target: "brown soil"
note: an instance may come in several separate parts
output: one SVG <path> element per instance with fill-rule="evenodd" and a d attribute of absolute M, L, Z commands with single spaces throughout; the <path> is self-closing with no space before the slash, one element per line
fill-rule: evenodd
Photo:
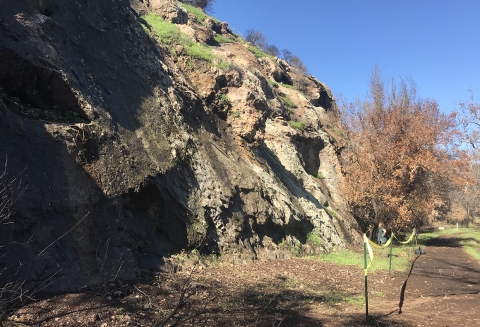
<path fill-rule="evenodd" d="M 217 263 L 207 268 L 197 267 L 193 272 L 187 271 L 157 275 L 147 283 L 130 286 L 114 284 L 83 293 L 57 296 L 33 303 L 15 312 L 5 326 L 35 325 L 40 326 L 157 326 L 177 306 L 180 296 L 184 293 L 184 303 L 165 326 L 171 326 L 178 321 L 178 326 L 353 326 L 365 326 L 364 285 L 363 271 L 353 266 L 343 266 L 299 258 L 236 265 Z M 384 271 L 369 275 L 369 326 L 471 326 L 480 325 L 480 284 L 478 280 L 480 264 L 468 256 L 458 245 L 458 240 L 452 237 L 437 239 L 425 249 L 426 254 L 414 257 L 410 271 L 390 277 Z"/>

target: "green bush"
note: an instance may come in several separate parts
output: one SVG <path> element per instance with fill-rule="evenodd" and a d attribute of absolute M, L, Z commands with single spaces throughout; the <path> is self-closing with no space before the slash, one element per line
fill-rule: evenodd
<path fill-rule="evenodd" d="M 226 105 L 230 105 L 230 102 L 226 94 L 221 94 L 220 97 L 220 101 L 224 104 Z"/>
<path fill-rule="evenodd" d="M 305 123 L 302 122 L 290 121 L 290 125 L 294 128 L 298 129 L 303 131 L 305 127 Z"/>
<path fill-rule="evenodd" d="M 323 244 L 323 240 L 318 230 L 313 230 L 309 233 L 308 233 L 306 237 L 307 241 L 310 245 L 318 247 L 322 245 Z"/>
<path fill-rule="evenodd" d="M 304 249 L 303 251 L 302 245 L 298 240 L 294 240 L 293 243 L 294 244 L 288 244 L 288 242 L 284 239 L 283 238 L 279 245 L 280 248 L 286 250 L 288 250 L 292 255 L 296 257 L 301 257 L 304 253 Z"/>

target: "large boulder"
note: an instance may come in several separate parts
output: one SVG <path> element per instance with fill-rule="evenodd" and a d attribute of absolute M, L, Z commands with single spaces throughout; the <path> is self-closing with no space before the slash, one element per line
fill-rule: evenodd
<path fill-rule="evenodd" d="M 173 0 L 150 0 L 149 3 L 150 8 L 155 12 L 160 15 L 166 20 L 173 23 L 178 24 L 187 24 L 188 20 L 188 14 L 185 9 L 178 5 L 177 1 Z"/>
<path fill-rule="evenodd" d="M 212 31 L 208 28 L 204 26 L 200 25 L 196 25 L 194 26 L 195 32 L 195 37 L 197 41 L 208 44 L 212 43 L 214 39 L 213 36 L 214 38 Z"/>
<path fill-rule="evenodd" d="M 228 26 L 228 23 L 224 22 L 218 22 L 208 17 L 204 20 L 203 25 L 210 29 L 216 33 L 225 35 L 232 34 L 232 32 Z"/>
<path fill-rule="evenodd" d="M 310 103 L 317 107 L 322 107 L 327 110 L 331 110 L 335 102 L 335 99 L 331 91 L 325 83 L 318 81 L 315 77 L 311 76 L 308 79 L 314 83 L 308 88 L 307 93 L 311 98 Z"/>

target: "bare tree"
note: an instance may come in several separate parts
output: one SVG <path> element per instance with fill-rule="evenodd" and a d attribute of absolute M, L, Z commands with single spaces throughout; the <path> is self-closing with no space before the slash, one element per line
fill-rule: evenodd
<path fill-rule="evenodd" d="M 287 49 L 283 49 L 282 51 L 283 59 L 291 66 L 299 70 L 301 73 L 306 74 L 308 70 L 306 66 L 303 62 L 299 57 L 295 55 Z"/>
<path fill-rule="evenodd" d="M 473 91 L 469 89 L 470 95 L 470 101 L 466 102 L 459 103 L 460 108 L 459 123 L 463 130 L 463 142 L 464 142 L 470 145 L 476 150 L 480 150 L 480 105 L 475 103 L 474 100 Z"/>
<path fill-rule="evenodd" d="M 288 49 L 282 49 L 282 51 L 283 59 L 289 64 L 291 64 L 291 62 L 293 55 Z"/>
<path fill-rule="evenodd" d="M 280 53 L 279 49 L 274 45 L 269 45 L 267 44 L 262 50 L 266 53 L 272 56 L 274 56 L 279 57 Z"/>
<path fill-rule="evenodd" d="M 265 36 L 261 32 L 254 29 L 250 29 L 245 32 L 245 33 L 244 37 L 246 41 L 251 43 L 253 45 L 258 47 L 262 49 L 267 44 Z"/>

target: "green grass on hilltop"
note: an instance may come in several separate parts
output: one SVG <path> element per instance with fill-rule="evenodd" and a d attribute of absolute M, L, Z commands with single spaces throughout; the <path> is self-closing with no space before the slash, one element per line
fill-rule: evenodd
<path fill-rule="evenodd" d="M 221 34 L 216 34 L 214 37 L 215 41 L 220 44 L 225 43 L 235 43 L 238 42 L 234 39 L 232 39 L 228 38 Z"/>
<path fill-rule="evenodd" d="M 154 37 L 164 44 L 182 43 L 182 41 L 185 42 L 189 39 L 187 36 L 183 36 L 176 25 L 166 21 L 160 16 L 151 12 L 146 15 L 142 16 L 139 20 L 143 27 L 154 35 Z M 187 38 L 187 40 L 184 39 Z"/>
<path fill-rule="evenodd" d="M 180 45 L 184 47 L 183 52 L 192 58 L 203 60 L 211 62 L 214 57 L 210 48 L 192 41 L 189 37 L 181 32 L 175 24 L 166 21 L 159 15 L 150 12 L 140 18 L 140 22 L 144 28 L 163 44 L 171 46 L 176 45 Z"/>
<path fill-rule="evenodd" d="M 208 16 L 200 9 L 190 5 L 180 2 L 179 3 L 187 12 L 192 13 L 196 17 L 199 22 L 203 24 L 203 23 Z M 212 17 L 213 20 L 218 22 L 219 21 L 213 18 Z"/>
<path fill-rule="evenodd" d="M 185 51 L 187 55 L 193 58 L 204 60 L 210 62 L 214 57 L 210 50 L 206 47 L 194 42 L 188 42 L 185 46 Z"/>
<path fill-rule="evenodd" d="M 273 58 L 273 57 L 260 50 L 260 49 L 254 46 L 250 45 L 248 48 L 248 49 L 256 58 L 260 58 L 264 57 Z"/>

